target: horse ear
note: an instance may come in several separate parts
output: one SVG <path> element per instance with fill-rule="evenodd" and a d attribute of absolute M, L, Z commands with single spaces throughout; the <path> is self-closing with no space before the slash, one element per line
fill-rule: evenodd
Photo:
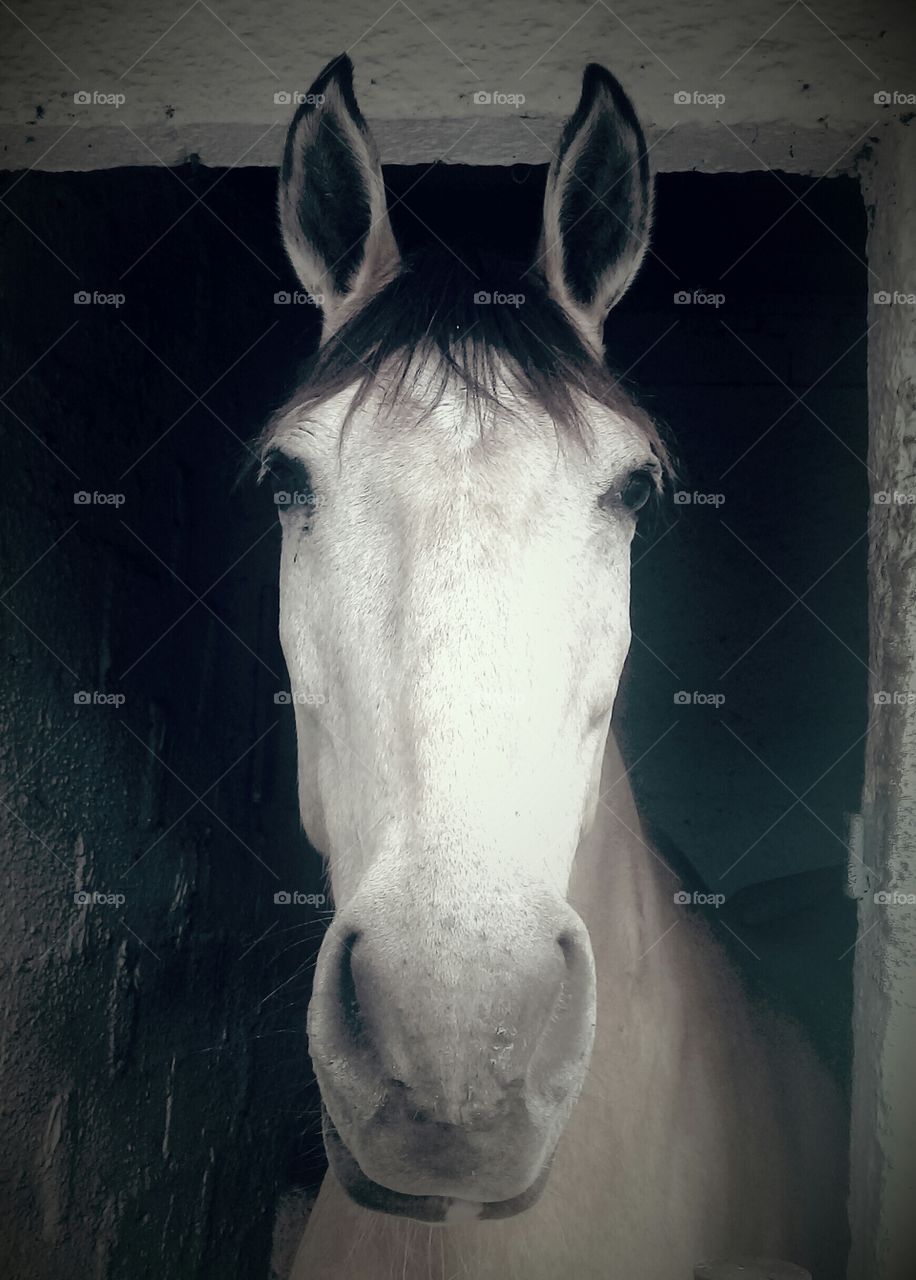
<path fill-rule="evenodd" d="M 282 234 L 286 251 L 301 283 L 319 301 L 324 314 L 323 341 L 398 271 L 400 259 L 388 215 L 381 166 L 373 139 L 355 101 L 352 60 L 341 54 L 323 69 L 297 110 L 288 132 L 279 181 L 278 202 Z"/>
<path fill-rule="evenodd" d="M 652 187 L 644 137 L 633 106 L 617 80 L 599 64 L 589 64 L 585 70 L 580 103 L 565 127 L 547 178 L 542 231 L 535 265 L 546 278 L 549 292 L 591 342 L 603 349 L 602 330 L 605 317 L 633 281 L 645 254 L 652 216 Z"/>

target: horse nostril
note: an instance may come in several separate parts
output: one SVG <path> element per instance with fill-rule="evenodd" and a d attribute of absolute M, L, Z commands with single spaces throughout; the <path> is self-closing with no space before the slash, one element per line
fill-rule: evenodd
<path fill-rule="evenodd" d="M 557 936 L 557 943 L 564 960 L 567 979 L 581 980 L 586 974 L 589 963 L 589 951 L 587 943 L 575 928 L 566 928 Z"/>
<path fill-rule="evenodd" d="M 354 1041 L 364 1042 L 366 1038 L 366 1031 L 360 1006 L 352 963 L 354 950 L 360 938 L 359 931 L 351 931 L 342 940 L 339 955 L 339 978 L 340 1010 L 347 1029 Z"/>
<path fill-rule="evenodd" d="M 575 960 L 577 948 L 576 941 L 572 934 L 568 932 L 564 932 L 558 936 L 557 943 L 563 955 L 567 967 L 572 967 Z"/>

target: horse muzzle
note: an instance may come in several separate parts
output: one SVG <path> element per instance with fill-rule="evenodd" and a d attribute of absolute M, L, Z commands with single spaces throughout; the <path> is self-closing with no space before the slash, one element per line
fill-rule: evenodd
<path fill-rule="evenodd" d="M 309 1046 L 323 1101 L 325 1145 L 333 1172 L 350 1196 L 365 1207 L 434 1222 L 508 1216 L 531 1206 L 543 1190 L 557 1143 L 580 1090 L 587 1067 L 594 1034 L 595 984 L 592 952 L 585 927 L 566 902 L 546 892 L 522 901 L 514 893 L 511 912 L 471 912 L 472 925 L 451 911 L 421 921 L 404 914 L 410 903 L 391 886 L 392 903 L 358 893 L 332 925 L 320 952 L 309 1016 Z"/>

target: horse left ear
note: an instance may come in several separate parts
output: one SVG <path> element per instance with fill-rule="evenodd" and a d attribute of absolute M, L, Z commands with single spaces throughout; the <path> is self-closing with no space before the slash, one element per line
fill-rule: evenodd
<path fill-rule="evenodd" d="M 353 67 L 349 56 L 339 55 L 322 70 L 296 112 L 288 132 L 280 174 L 278 200 L 284 246 L 301 283 L 318 301 L 324 313 L 323 341 L 399 271 L 400 260 L 387 209 L 381 165 L 375 143 L 357 105 L 353 87 Z"/>
<path fill-rule="evenodd" d="M 644 136 L 631 101 L 615 78 L 599 64 L 589 64 L 585 70 L 580 103 L 565 127 L 548 175 L 541 236 L 535 266 L 545 275 L 549 291 L 591 343 L 603 349 L 602 331 L 604 319 L 632 282 L 646 252 L 652 214 L 652 186 Z"/>

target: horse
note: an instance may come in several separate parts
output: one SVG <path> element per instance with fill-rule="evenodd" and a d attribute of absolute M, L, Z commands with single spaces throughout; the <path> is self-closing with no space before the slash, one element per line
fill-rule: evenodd
<path fill-rule="evenodd" d="M 299 280 L 322 311 L 321 339 L 305 379 L 258 438 L 261 480 L 273 487 L 281 526 L 279 631 L 295 704 L 301 825 L 323 859 L 335 908 L 317 958 L 306 1024 L 329 1167 L 295 1259 L 293 1279 L 687 1280 L 702 1259 L 763 1255 L 793 1260 L 821 1280 L 840 1277 L 845 1252 L 846 1122 L 839 1093 L 799 1026 L 750 991 L 712 927 L 684 904 L 638 813 L 610 720 L 629 643 L 630 546 L 638 523 L 671 487 L 672 457 L 654 423 L 609 373 L 603 321 L 633 281 L 647 249 L 654 203 L 646 142 L 631 100 L 608 70 L 591 63 L 549 169 L 535 259 L 519 263 L 432 243 L 403 255 L 392 230 L 379 155 L 354 94 L 352 61 L 342 54 L 323 69 L 291 120 L 277 196 L 283 243 Z"/>

